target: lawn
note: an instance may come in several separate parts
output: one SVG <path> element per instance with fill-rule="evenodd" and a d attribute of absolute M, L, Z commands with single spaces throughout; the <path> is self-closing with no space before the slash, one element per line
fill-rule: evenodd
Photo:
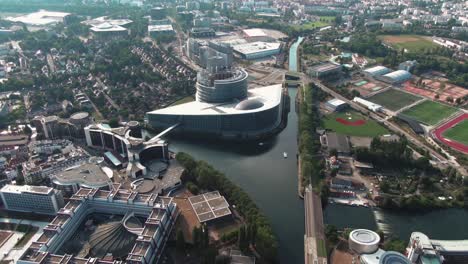
<path fill-rule="evenodd" d="M 331 25 L 334 22 L 335 18 L 336 17 L 330 16 L 320 16 L 320 20 L 299 25 L 293 25 L 294 29 L 299 30 L 310 30 L 315 28 L 319 28 Z"/>
<path fill-rule="evenodd" d="M 416 96 L 407 93 L 394 89 L 389 89 L 389 90 L 379 93 L 368 98 L 368 100 L 374 103 L 381 105 L 389 110 L 396 111 L 417 101 L 421 99 Z"/>
<path fill-rule="evenodd" d="M 374 137 L 386 134 L 388 134 L 387 130 L 375 121 L 364 116 L 359 113 L 352 111 L 348 111 L 341 113 L 334 113 L 327 115 L 324 119 L 324 128 L 334 131 L 338 133 L 347 135 L 351 136 L 370 137 Z M 364 124 L 352 126 L 343 124 L 336 120 L 340 118 L 350 122 L 357 122 L 360 120 L 365 120 Z"/>
<path fill-rule="evenodd" d="M 444 119 L 448 117 L 457 111 L 457 109 L 453 107 L 431 101 L 425 101 L 421 103 L 404 111 L 403 110 L 403 114 L 413 118 L 418 121 L 425 124 L 430 125 L 434 125 Z"/>
<path fill-rule="evenodd" d="M 433 43 L 430 37 L 418 35 L 382 35 L 378 37 L 388 44 L 393 46 L 398 49 L 405 49 L 411 52 L 427 49 L 431 49 L 437 47 L 437 44 Z"/>
<path fill-rule="evenodd" d="M 466 118 L 465 120 L 459 123 L 453 127 L 445 131 L 443 134 L 444 137 L 464 144 L 468 145 L 468 121 Z"/>

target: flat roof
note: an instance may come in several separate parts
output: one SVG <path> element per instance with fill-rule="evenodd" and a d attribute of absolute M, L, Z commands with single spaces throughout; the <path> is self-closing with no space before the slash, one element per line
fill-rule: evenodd
<path fill-rule="evenodd" d="M 243 33 L 249 37 L 264 37 L 268 36 L 262 29 L 258 28 L 254 28 L 252 29 L 245 29 L 244 28 Z"/>
<path fill-rule="evenodd" d="M 235 108 L 240 103 L 239 101 L 223 103 L 207 103 L 196 101 L 169 107 L 148 112 L 148 114 L 184 115 L 224 115 L 241 114 L 257 112 L 275 107 L 281 102 L 282 90 L 282 84 L 278 84 L 274 85 L 248 89 L 248 98 L 243 101 L 248 100 L 255 99 L 263 103 L 263 106 L 255 109 L 244 110 Z"/>
<path fill-rule="evenodd" d="M 89 29 L 94 32 L 117 32 L 126 31 L 127 29 L 119 25 L 116 25 L 106 22 L 103 23 L 92 27 Z"/>
<path fill-rule="evenodd" d="M 326 102 L 329 104 L 335 106 L 339 106 L 345 104 L 346 104 L 346 102 L 342 100 L 336 98 L 332 99 Z"/>
<path fill-rule="evenodd" d="M 14 22 L 19 22 L 32 25 L 46 25 L 55 23 L 62 22 L 64 17 L 65 17 L 71 14 L 70 13 L 62 12 L 56 12 L 43 10 L 39 10 L 39 11 L 24 15 L 16 17 L 7 17 L 6 20 Z"/>
<path fill-rule="evenodd" d="M 334 70 L 341 67 L 340 65 L 336 65 L 331 63 L 325 63 L 317 65 L 310 67 L 309 71 L 310 70 L 312 71 L 323 72 L 331 70 Z"/>
<path fill-rule="evenodd" d="M 105 167 L 102 167 L 95 163 L 91 162 L 88 162 L 83 164 L 66 169 L 59 173 L 55 175 L 53 180 L 59 184 L 63 185 L 78 184 L 83 187 L 87 187 L 96 188 L 107 186 L 109 182 L 113 175 L 113 171 L 109 168 Z"/>
<path fill-rule="evenodd" d="M 148 27 L 148 31 L 173 31 L 173 26 L 171 24 L 167 24 L 165 25 L 149 25 Z"/>
<path fill-rule="evenodd" d="M 266 42 L 259 41 L 255 42 L 241 44 L 238 44 L 233 46 L 234 51 L 244 54 L 254 54 L 260 52 L 275 50 L 279 50 L 281 43 L 277 42 Z"/>
<path fill-rule="evenodd" d="M 21 185 L 23 186 L 7 184 L 1 190 L 1 192 L 6 193 L 13 193 L 17 194 L 26 193 L 36 194 L 43 195 L 47 195 L 53 191 L 53 188 L 43 186 L 39 186 Z"/>
<path fill-rule="evenodd" d="M 229 208 L 229 205 L 224 197 L 220 195 L 219 191 L 212 191 L 214 192 L 205 193 L 200 195 L 189 197 L 189 201 L 200 223 L 208 221 L 225 216 L 232 214 Z"/>
<path fill-rule="evenodd" d="M 97 26 L 103 23 L 108 23 L 114 25 L 120 26 L 124 26 L 129 24 L 133 22 L 132 20 L 126 19 L 110 19 L 106 16 L 102 16 L 102 17 L 95 18 L 90 20 L 83 21 L 80 23 L 90 26 Z"/>

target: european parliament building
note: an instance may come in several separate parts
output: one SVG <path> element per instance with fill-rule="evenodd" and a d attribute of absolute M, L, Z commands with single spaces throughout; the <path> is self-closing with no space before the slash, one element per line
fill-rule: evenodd
<path fill-rule="evenodd" d="M 146 121 L 149 126 L 155 129 L 165 129 L 174 125 L 178 125 L 175 131 L 181 133 L 235 139 L 246 139 L 257 138 L 270 133 L 281 124 L 283 105 L 283 90 L 281 84 L 248 89 L 248 74 L 244 69 L 234 68 L 221 56 L 215 55 L 208 58 L 207 67 L 198 73 L 196 86 L 197 90 L 195 101 L 149 112 L 146 115 Z"/>

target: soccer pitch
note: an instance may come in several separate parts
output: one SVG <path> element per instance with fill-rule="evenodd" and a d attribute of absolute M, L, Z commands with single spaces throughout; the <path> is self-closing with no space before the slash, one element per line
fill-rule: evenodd
<path fill-rule="evenodd" d="M 429 125 L 434 125 L 458 111 L 453 107 L 439 103 L 431 101 L 425 101 L 421 103 L 404 111 L 403 110 L 403 114 L 408 116 L 422 123 Z"/>
<path fill-rule="evenodd" d="M 389 110 L 396 111 L 417 101 L 422 98 L 394 89 L 390 89 L 372 96 L 367 99 L 374 103 L 381 105 Z"/>
<path fill-rule="evenodd" d="M 457 124 L 453 127 L 449 129 L 446 130 L 443 134 L 443 136 L 451 140 L 452 140 L 463 143 L 463 144 L 468 145 L 468 121 L 466 118 L 465 120 Z"/>

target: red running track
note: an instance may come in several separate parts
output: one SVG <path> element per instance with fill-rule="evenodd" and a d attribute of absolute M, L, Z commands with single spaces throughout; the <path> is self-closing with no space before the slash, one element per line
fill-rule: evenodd
<path fill-rule="evenodd" d="M 468 114 L 465 113 L 436 128 L 433 132 L 434 136 L 440 141 L 454 149 L 455 149 L 462 152 L 466 154 L 468 154 L 468 145 L 463 144 L 463 143 L 452 140 L 445 138 L 442 134 L 447 130 L 466 119 L 468 119 Z"/>
<path fill-rule="evenodd" d="M 365 124 L 366 122 L 366 121 L 361 119 L 359 120 L 353 121 L 349 121 L 342 118 L 336 118 L 336 121 L 345 125 L 350 126 L 360 126 Z"/>

